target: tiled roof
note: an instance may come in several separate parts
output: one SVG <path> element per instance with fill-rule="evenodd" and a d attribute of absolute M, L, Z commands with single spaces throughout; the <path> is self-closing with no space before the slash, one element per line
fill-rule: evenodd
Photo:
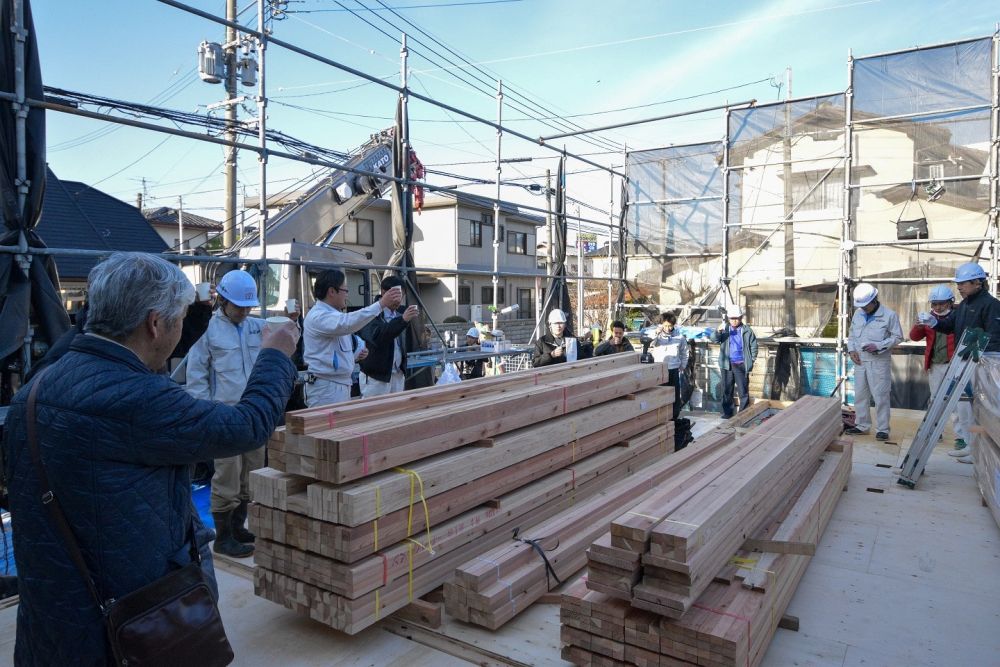
<path fill-rule="evenodd" d="M 80 182 L 62 181 L 49 168 L 48 172 L 41 216 L 36 230 L 49 248 L 79 249 L 117 251 L 136 251 L 158 253 L 168 250 L 166 244 L 136 208 Z M 99 258 L 87 257 L 55 256 L 60 278 L 85 279 Z"/>
<path fill-rule="evenodd" d="M 142 212 L 146 219 L 154 226 L 168 226 L 174 228 L 178 228 L 178 210 L 170 207 L 161 207 L 153 209 L 146 209 Z M 183 218 L 184 229 L 196 229 L 222 232 L 223 224 L 218 221 L 185 211 Z"/>

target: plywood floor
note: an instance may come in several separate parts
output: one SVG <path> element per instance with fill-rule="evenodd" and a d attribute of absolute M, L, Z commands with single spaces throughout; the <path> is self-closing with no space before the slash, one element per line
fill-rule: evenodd
<path fill-rule="evenodd" d="M 801 666 L 1000 666 L 1000 531 L 986 508 L 982 507 L 969 465 L 960 464 L 944 454 L 950 447 L 950 432 L 935 451 L 924 476 L 915 491 L 897 485 L 889 467 L 898 464 L 923 413 L 894 410 L 891 443 L 878 443 L 870 438 L 858 439 L 851 481 L 787 612 L 800 618 L 799 632 L 779 630 L 763 662 L 767 667 Z M 443 628 L 432 631 L 390 620 L 351 638 L 254 596 L 246 565 L 219 562 L 217 569 L 222 595 L 222 613 L 240 665 L 255 666 L 427 665 L 435 667 L 466 664 L 559 666 L 568 664 L 559 659 L 558 606 L 536 604 L 496 634 L 446 618 Z M 16 606 L 0 609 L 0 664 L 12 664 Z M 710 426 L 712 419 L 698 419 L 697 433 Z"/>

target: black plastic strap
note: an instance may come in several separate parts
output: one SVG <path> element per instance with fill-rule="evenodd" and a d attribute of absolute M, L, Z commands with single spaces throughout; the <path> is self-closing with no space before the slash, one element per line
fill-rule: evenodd
<path fill-rule="evenodd" d="M 535 552 L 542 558 L 545 567 L 547 590 L 552 590 L 550 576 L 556 581 L 558 586 L 562 584 L 551 563 L 547 557 L 544 550 L 539 543 L 540 539 L 527 539 L 518 537 L 519 527 L 513 531 L 512 539 L 527 544 L 532 547 Z M 558 548 L 558 541 L 556 545 L 553 549 Z"/>

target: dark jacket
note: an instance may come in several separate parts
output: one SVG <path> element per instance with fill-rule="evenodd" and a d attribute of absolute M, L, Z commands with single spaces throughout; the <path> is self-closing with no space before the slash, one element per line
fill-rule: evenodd
<path fill-rule="evenodd" d="M 988 293 L 985 287 L 974 296 L 964 300 L 947 316 L 938 320 L 934 328 L 937 332 L 946 333 L 954 333 L 956 345 L 960 343 L 963 334 L 966 328 L 981 328 L 990 336 L 985 352 L 1000 352 L 1000 301 Z"/>
<path fill-rule="evenodd" d="M 740 327 L 742 334 L 744 365 L 748 374 L 752 369 L 758 353 L 758 346 L 756 336 L 750 327 L 744 323 Z M 730 328 L 728 324 L 723 331 L 716 330 L 712 333 L 711 340 L 720 344 L 720 349 L 718 365 L 721 370 L 731 370 L 731 364 L 729 354 L 729 346 Z"/>
<path fill-rule="evenodd" d="M 564 354 L 558 357 L 552 357 L 551 353 L 557 346 L 554 338 L 551 333 L 547 333 L 536 341 L 532 363 L 533 367 L 539 367 L 557 363 L 566 363 L 566 358 Z M 578 341 L 577 354 L 577 359 L 584 359 L 593 356 L 593 346 L 590 341 Z"/>
<path fill-rule="evenodd" d="M 37 430 L 42 459 L 53 491 L 65 512 L 102 598 L 116 598 L 140 588 L 190 560 L 186 543 L 187 528 L 193 521 L 205 569 L 214 587 L 214 574 L 207 544 L 214 535 L 202 526 L 192 505 L 189 467 L 197 461 L 232 456 L 262 446 L 276 426 L 292 388 L 296 370 L 288 358 L 278 350 L 261 351 L 242 399 L 236 406 L 195 399 L 166 376 L 151 372 L 131 350 L 95 336 L 81 335 L 74 340 L 68 353 L 49 368 L 37 393 Z M 31 383 L 15 394 L 6 423 L 4 446 L 6 457 L 20 598 L 14 662 L 18 665 L 107 665 L 109 661 L 102 617 L 40 500 L 39 485 L 26 440 L 26 399 Z"/>
<path fill-rule="evenodd" d="M 621 347 L 614 344 L 612 339 L 604 340 L 594 351 L 594 356 L 603 356 L 617 353 L 630 352 L 634 351 L 634 348 L 632 344 L 627 338 L 623 338 Z"/>
<path fill-rule="evenodd" d="M 390 382 L 396 339 L 405 332 L 408 324 L 401 316 L 386 321 L 384 310 L 364 327 L 358 334 L 366 343 L 368 350 L 368 356 L 360 362 L 361 369 L 367 376 L 382 382 Z M 399 369 L 405 373 L 406 367 L 406 354 L 404 349 Z M 402 307 L 396 311 L 400 315 L 406 310 Z"/>
<path fill-rule="evenodd" d="M 934 328 L 921 324 L 915 324 L 911 329 L 909 333 L 909 338 L 913 341 L 918 341 L 926 338 L 926 343 L 924 355 L 924 366 L 925 370 L 929 370 L 932 364 L 931 360 L 936 338 L 938 334 Z M 955 344 L 955 336 L 952 334 L 940 334 L 947 336 L 946 346 L 948 359 L 950 360 L 954 354 Z"/>

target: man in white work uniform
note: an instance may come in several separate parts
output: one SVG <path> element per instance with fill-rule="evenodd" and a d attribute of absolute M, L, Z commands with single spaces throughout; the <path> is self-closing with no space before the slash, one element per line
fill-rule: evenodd
<path fill-rule="evenodd" d="M 383 293 L 380 299 L 372 304 L 353 312 L 346 312 L 349 290 L 346 286 L 346 276 L 342 271 L 334 269 L 325 271 L 317 277 L 313 291 L 316 302 L 305 317 L 303 329 L 304 359 L 314 380 L 305 386 L 305 398 L 307 406 L 311 407 L 349 401 L 352 381 L 351 375 L 356 361 L 367 357 L 367 347 L 356 356 L 353 335 L 385 309 L 395 310 L 402 301 L 402 288 L 395 287 Z"/>
<path fill-rule="evenodd" d="M 210 320 L 206 331 L 190 349 L 187 356 L 186 389 L 195 398 L 218 401 L 228 405 L 237 405 L 240 401 L 261 348 L 265 320 L 249 316 L 251 309 L 259 306 L 257 286 L 253 277 L 243 270 L 232 270 L 225 274 L 217 286 L 219 304 Z M 249 497 L 249 472 L 264 467 L 264 446 L 245 453 L 215 460 L 211 484 L 210 507 L 217 535 L 213 547 L 214 552 L 234 557 L 247 557 L 253 553 L 255 536 L 245 528 Z"/>
<path fill-rule="evenodd" d="M 876 411 L 876 439 L 884 441 L 889 439 L 890 425 L 891 370 L 891 350 L 902 341 L 903 335 L 897 314 L 878 301 L 878 290 L 872 285 L 862 282 L 853 291 L 853 302 L 856 309 L 851 324 L 847 345 L 847 350 L 854 364 L 855 426 L 845 431 L 850 434 L 867 434 L 871 428 L 870 402 L 874 399 Z"/>

